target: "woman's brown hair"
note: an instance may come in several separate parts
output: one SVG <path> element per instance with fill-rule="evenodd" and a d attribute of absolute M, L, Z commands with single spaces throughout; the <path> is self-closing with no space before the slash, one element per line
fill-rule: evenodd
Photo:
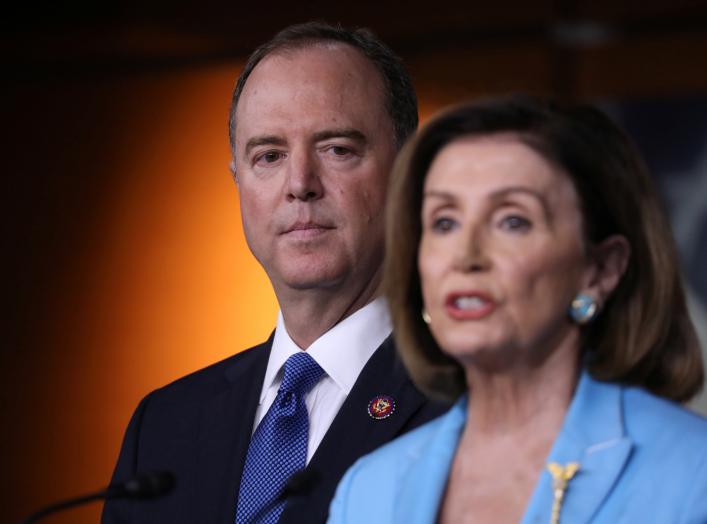
<path fill-rule="evenodd" d="M 643 162 L 627 136 L 600 111 L 588 105 L 562 105 L 534 98 L 517 96 L 458 106 L 433 119 L 406 145 L 396 163 L 392 177 L 387 212 L 387 237 L 384 279 L 401 356 L 418 386 L 433 396 L 454 399 L 467 389 L 462 367 L 441 351 L 421 316 L 423 305 L 417 262 L 417 255 L 421 234 L 422 193 L 427 171 L 438 152 L 451 142 L 462 137 L 512 133 L 571 179 L 579 196 L 586 243 L 592 245 L 613 234 L 623 235 L 631 246 L 631 255 L 626 272 L 596 320 L 582 329 L 582 349 L 586 366 L 596 379 L 640 386 L 658 395 L 677 401 L 687 401 L 702 388 L 703 366 L 697 338 L 688 313 L 680 276 L 678 258 L 669 223 Z"/>

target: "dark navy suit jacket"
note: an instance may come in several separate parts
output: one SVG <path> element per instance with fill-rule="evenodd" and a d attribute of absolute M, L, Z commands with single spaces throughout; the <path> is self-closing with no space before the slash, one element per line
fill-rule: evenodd
<path fill-rule="evenodd" d="M 141 473 L 166 470 L 176 474 L 176 486 L 170 494 L 156 500 L 108 501 L 101 516 L 103 524 L 133 523 L 158 524 L 233 524 L 241 475 L 272 343 L 272 335 L 267 342 L 196 372 L 151 393 L 141 401 L 129 424 L 113 477 L 113 482 L 123 481 Z M 279 523 L 322 523 L 326 521 L 329 504 L 339 480 L 356 459 L 407 431 L 443 413 L 449 406 L 427 400 L 413 385 L 398 358 L 390 336 L 376 351 L 364 368 L 308 466 L 316 472 L 314 485 L 306 492 L 290 498 Z M 396 411 L 389 417 L 378 421 L 369 416 L 367 408 L 370 400 L 379 395 L 389 395 L 396 401 Z"/>

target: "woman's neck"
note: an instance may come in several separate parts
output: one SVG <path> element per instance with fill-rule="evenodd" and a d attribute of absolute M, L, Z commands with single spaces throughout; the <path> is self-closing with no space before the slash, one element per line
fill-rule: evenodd
<path fill-rule="evenodd" d="M 535 428 L 552 429 L 555 433 L 559 432 L 564 416 L 572 398 L 579 376 L 579 349 L 575 346 L 552 352 L 541 364 L 534 366 L 515 366 L 510 369 L 496 370 L 492 372 L 475 368 L 467 368 L 467 380 L 470 387 L 467 428 L 473 428 L 473 433 L 492 436 L 501 433 L 526 432 Z"/>

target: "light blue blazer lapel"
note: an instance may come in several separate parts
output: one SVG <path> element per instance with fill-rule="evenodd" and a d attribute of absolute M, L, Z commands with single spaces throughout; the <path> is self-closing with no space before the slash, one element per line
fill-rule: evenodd
<path fill-rule="evenodd" d="M 436 522 L 438 509 L 443 497 L 455 452 L 466 422 L 467 400 L 465 395 L 442 418 L 441 424 L 428 440 L 422 442 L 411 452 L 410 463 L 399 482 L 399 488 L 395 496 L 394 524 L 431 524 Z"/>
<path fill-rule="evenodd" d="M 581 377 L 563 425 L 546 462 L 556 462 L 562 465 L 572 462 L 580 463 L 580 470 L 569 483 L 560 512 L 560 523 L 584 524 L 590 522 L 618 479 L 631 452 L 632 442 L 625 432 L 623 413 L 622 390 L 620 386 L 595 381 L 585 372 Z M 549 523 L 553 500 L 552 479 L 548 471 L 543 471 L 521 524 Z"/>

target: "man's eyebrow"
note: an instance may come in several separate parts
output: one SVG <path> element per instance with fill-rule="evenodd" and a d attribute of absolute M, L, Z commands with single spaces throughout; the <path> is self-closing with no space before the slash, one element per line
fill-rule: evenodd
<path fill-rule="evenodd" d="M 286 140 L 280 136 L 272 135 L 262 135 L 253 137 L 248 140 L 245 147 L 245 154 L 247 155 L 253 148 L 264 145 L 273 145 L 282 146 L 286 145 Z"/>
<path fill-rule="evenodd" d="M 333 138 L 347 138 L 365 145 L 368 141 L 366 137 L 361 131 L 354 128 L 340 128 L 338 129 L 329 129 L 317 132 L 313 136 L 314 142 L 317 142 Z"/>

